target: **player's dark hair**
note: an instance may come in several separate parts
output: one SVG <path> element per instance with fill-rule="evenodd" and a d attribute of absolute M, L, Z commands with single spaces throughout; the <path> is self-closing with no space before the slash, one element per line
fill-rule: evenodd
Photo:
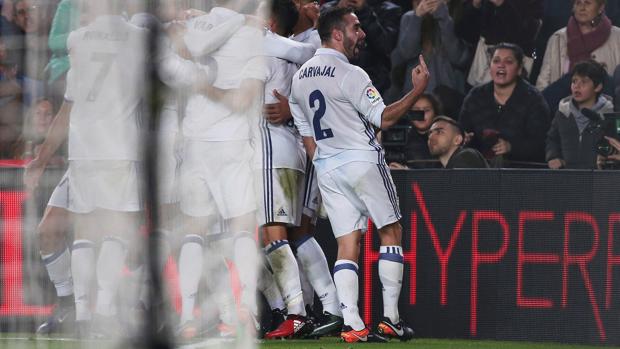
<path fill-rule="evenodd" d="M 607 73 L 603 65 L 591 59 L 590 59 L 577 63 L 574 67 L 571 73 L 571 77 L 576 75 L 582 77 L 587 77 L 593 81 L 595 87 L 599 85 L 603 84 L 607 76 Z"/>
<path fill-rule="evenodd" d="M 337 29 L 344 32 L 345 28 L 344 16 L 351 13 L 355 13 L 353 8 L 347 8 L 333 7 L 323 12 L 319 17 L 317 28 L 322 44 L 331 39 L 331 34 L 333 29 Z"/>
<path fill-rule="evenodd" d="M 299 12 L 295 4 L 292 0 L 272 0 L 270 10 L 272 18 L 273 18 L 277 21 L 279 29 L 283 31 L 283 35 L 288 36 L 292 33 L 294 27 L 299 17 Z"/>

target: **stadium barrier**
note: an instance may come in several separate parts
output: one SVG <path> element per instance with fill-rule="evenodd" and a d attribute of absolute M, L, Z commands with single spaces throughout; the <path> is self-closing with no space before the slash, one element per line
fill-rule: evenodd
<path fill-rule="evenodd" d="M 392 172 L 399 194 L 402 215 L 405 276 L 401 298 L 401 314 L 416 330 L 420 337 L 546 341 L 605 344 L 620 344 L 620 237 L 620 213 L 615 186 L 620 182 L 620 173 L 608 171 L 485 170 L 418 170 Z M 0 324 L 19 318 L 40 317 L 50 312 L 54 294 L 39 258 L 35 234 L 38 217 L 43 209 L 51 191 L 62 175 L 61 170 L 50 170 L 36 197 L 27 197 L 21 184 L 22 168 L 0 168 Z M 365 321 L 375 324 L 382 312 L 381 291 L 376 270 L 379 246 L 376 230 L 371 227 L 364 238 L 360 266 L 360 305 Z M 336 245 L 327 222 L 320 220 L 316 235 L 331 263 L 335 260 Z M 25 215 L 30 210 L 35 210 L 33 215 Z"/>

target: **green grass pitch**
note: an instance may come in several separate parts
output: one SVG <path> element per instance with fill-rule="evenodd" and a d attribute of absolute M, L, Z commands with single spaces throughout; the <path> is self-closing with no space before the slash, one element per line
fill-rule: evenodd
<path fill-rule="evenodd" d="M 349 344 L 341 342 L 335 338 L 326 338 L 319 340 L 288 340 L 262 341 L 257 344 L 257 349 L 353 349 L 357 348 L 390 349 L 403 349 L 407 348 L 422 349 L 552 349 L 578 349 L 613 348 L 620 349 L 620 347 L 575 345 L 548 343 L 512 342 L 469 340 L 429 339 L 417 339 L 405 343 L 397 341 L 393 341 L 384 344 L 370 343 Z M 73 340 L 48 338 L 42 339 L 33 338 L 31 334 L 0 334 L 0 348 L 15 349 L 67 349 L 90 348 L 97 349 L 126 348 L 126 345 L 111 345 L 110 342 L 98 341 L 79 342 Z M 225 347 L 220 345 L 195 343 L 195 344 L 176 346 L 181 349 L 220 348 Z"/>

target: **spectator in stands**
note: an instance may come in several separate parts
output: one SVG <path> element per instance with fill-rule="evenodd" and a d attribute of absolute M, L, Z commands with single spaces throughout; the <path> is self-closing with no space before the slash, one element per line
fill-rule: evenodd
<path fill-rule="evenodd" d="M 351 63 L 359 66 L 367 72 L 374 85 L 382 95 L 390 86 L 390 72 L 391 68 L 390 55 L 395 46 L 398 37 L 399 23 L 402 12 L 401 8 L 397 5 L 387 0 L 332 0 L 324 4 L 321 8 L 321 13 L 326 10 L 335 6 L 342 7 L 349 7 L 353 8 L 361 24 L 362 30 L 366 33 L 365 42 L 365 46 L 361 48 L 359 58 L 351 61 Z"/>
<path fill-rule="evenodd" d="M 27 28 L 28 23 L 29 7 L 27 0 L 11 0 L 3 2 L 2 17 L 2 26 L 0 34 L 5 43 L 9 60 L 17 65 L 18 71 L 17 77 L 21 79 L 24 69 L 25 49 L 25 32 L 24 28 Z"/>
<path fill-rule="evenodd" d="M 549 168 L 553 169 L 566 168 L 597 169 L 597 161 L 601 159 L 596 153 L 597 144 L 603 137 L 603 131 L 601 127 L 602 118 L 601 114 L 613 111 L 613 104 L 607 96 L 601 94 L 603 81 L 607 74 L 602 65 L 592 60 L 588 60 L 575 65 L 572 72 L 571 95 L 560 102 L 559 109 L 553 120 L 547 136 L 546 153 L 546 158 Z"/>
<path fill-rule="evenodd" d="M 616 111 L 620 111 L 620 65 L 618 65 L 615 70 L 613 78 L 614 86 L 614 97 L 615 109 Z"/>
<path fill-rule="evenodd" d="M 452 169 L 453 168 L 488 168 L 488 164 L 482 155 L 475 149 L 464 147 L 465 137 L 465 133 L 460 124 L 451 118 L 444 116 L 439 116 L 433 120 L 429 133 L 428 140 L 428 146 L 431 155 L 438 158 L 444 168 Z"/>
<path fill-rule="evenodd" d="M 392 93 L 399 97 L 412 88 L 409 77 L 413 68 L 418 64 L 418 58 L 420 54 L 424 56 L 431 74 L 431 78 L 427 87 L 427 91 L 437 94 L 436 88 L 442 85 L 442 90 L 448 89 L 459 95 L 462 101 L 465 90 L 465 78 L 466 66 L 469 62 L 471 53 L 470 46 L 455 35 L 454 24 L 444 0 L 413 0 L 414 9 L 404 14 L 401 19 L 397 45 L 391 55 L 392 65 Z M 442 104 L 449 99 L 439 95 Z"/>
<path fill-rule="evenodd" d="M 22 134 L 14 150 L 14 157 L 25 160 L 32 159 L 38 153 L 40 145 L 43 143 L 54 118 L 54 112 L 51 100 L 44 98 L 39 98 L 32 106 L 29 110 L 24 121 Z M 63 166 L 65 162 L 66 149 L 63 147 L 51 158 L 49 164 L 52 166 Z"/>
<path fill-rule="evenodd" d="M 21 132 L 22 122 L 21 86 L 17 79 L 17 64 L 13 62 L 6 49 L 4 42 L 4 37 L 0 36 L 0 159 L 13 158 L 13 149 Z"/>
<path fill-rule="evenodd" d="M 504 159 L 511 162 L 510 167 L 521 167 L 526 164 L 515 162 L 542 162 L 544 158 L 544 145 L 546 133 L 549 127 L 549 109 L 543 97 L 535 88 L 522 78 L 524 53 L 519 46 L 507 43 L 501 43 L 494 47 L 490 70 L 492 81 L 483 85 L 473 88 L 465 98 L 459 119 L 465 130 L 474 133 L 469 135 L 471 139 L 470 145 L 483 153 L 487 159 L 491 160 L 494 167 L 502 167 Z"/>
<path fill-rule="evenodd" d="M 48 39 L 49 27 L 51 20 L 48 10 L 49 4 L 42 0 L 17 0 L 16 5 L 18 24 L 24 31 L 24 44 L 25 52 L 23 64 L 23 82 L 24 104 L 28 107 L 39 98 L 43 97 L 45 93 L 45 69 L 50 57 L 50 51 L 47 43 Z"/>
<path fill-rule="evenodd" d="M 57 7 L 51 26 L 49 34 L 48 44 L 51 51 L 51 57 L 46 67 L 48 74 L 48 83 L 51 87 L 51 96 L 56 104 L 62 101 L 64 95 L 66 74 L 70 66 L 66 42 L 70 32 L 78 27 L 79 21 L 79 11 L 74 0 L 61 0 Z"/>
<path fill-rule="evenodd" d="M 603 64 L 609 75 L 613 74 L 614 69 L 620 62 L 620 28 L 614 26 L 604 12 L 606 0 L 573 0 L 573 15 L 569 20 L 567 26 L 554 33 L 548 41 L 541 69 L 536 85 L 538 89 L 542 90 L 572 70 L 577 63 L 587 59 L 593 59 Z"/>
<path fill-rule="evenodd" d="M 488 70 L 490 57 L 487 49 L 501 42 L 509 42 L 517 44 L 524 50 L 526 57 L 524 63 L 529 73 L 533 61 L 532 56 L 534 51 L 536 38 L 542 22 L 543 10 L 543 0 L 465 0 L 462 19 L 457 23 L 457 33 L 473 45 L 476 49 L 474 58 L 467 81 L 470 85 L 475 86 L 490 81 Z"/>
<path fill-rule="evenodd" d="M 403 149 L 404 154 L 407 164 L 395 162 L 389 164 L 390 168 L 395 169 L 420 168 L 425 168 L 436 167 L 434 163 L 430 163 L 426 161 L 434 159 L 431 155 L 428 148 L 428 131 L 435 117 L 442 112 L 439 101 L 431 94 L 426 93 L 421 95 L 411 109 L 410 113 L 403 117 L 403 122 L 412 126 L 407 137 L 407 142 Z M 423 119 L 420 120 L 412 115 L 418 113 L 423 113 Z"/>

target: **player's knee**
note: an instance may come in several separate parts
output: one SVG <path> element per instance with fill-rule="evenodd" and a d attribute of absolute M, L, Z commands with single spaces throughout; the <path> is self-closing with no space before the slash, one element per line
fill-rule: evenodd
<path fill-rule="evenodd" d="M 379 231 L 380 238 L 381 242 L 381 245 L 386 246 L 400 246 L 402 239 L 402 227 L 399 222 L 395 222 L 382 227 Z"/>

